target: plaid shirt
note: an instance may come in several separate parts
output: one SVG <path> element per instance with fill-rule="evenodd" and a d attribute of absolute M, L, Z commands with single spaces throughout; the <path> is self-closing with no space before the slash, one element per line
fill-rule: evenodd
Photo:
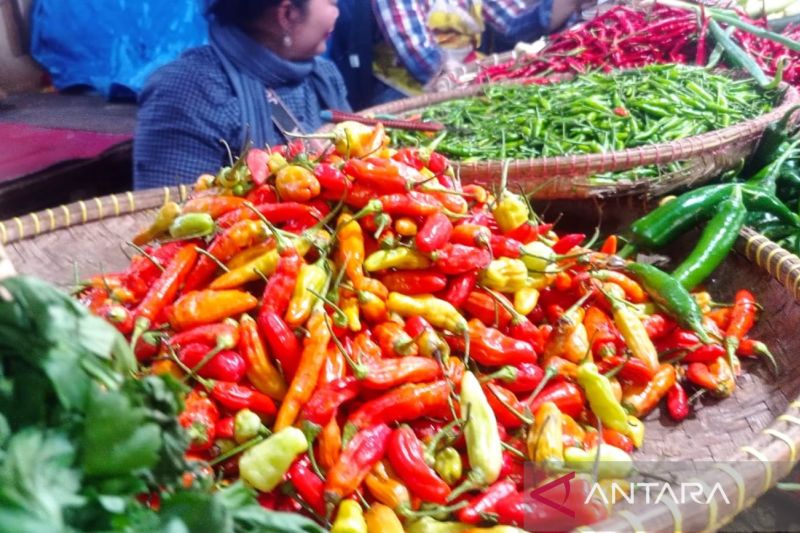
<path fill-rule="evenodd" d="M 402 63 L 418 82 L 425 84 L 438 74 L 442 65 L 442 53 L 432 33 L 426 24 L 427 16 L 433 4 L 433 0 L 372 0 L 374 13 L 384 37 L 393 47 Z M 553 0 L 541 0 L 536 3 L 527 4 L 525 0 L 483 0 L 483 15 L 486 22 L 502 35 L 513 41 L 532 41 L 543 35 L 549 26 Z M 449 0 L 463 8 L 468 11 L 468 0 Z"/>
<path fill-rule="evenodd" d="M 159 69 L 151 76 L 139 97 L 139 106 L 133 151 L 134 167 L 134 188 L 139 189 L 193 182 L 203 172 L 215 173 L 228 162 L 227 151 L 220 140 L 228 141 L 234 154 L 240 153 L 244 132 L 239 104 L 229 79 L 217 55 L 209 45 L 186 51 L 179 59 Z M 298 120 L 305 131 L 313 132 L 322 125 L 320 114 L 322 103 L 309 79 L 291 86 L 275 87 L 275 91 Z M 334 64 L 326 60 L 320 64 L 323 75 L 332 78 L 338 93 L 332 98 L 335 109 L 349 109 L 344 83 Z M 269 144 L 281 144 L 286 142 L 271 123 L 269 127 L 273 134 Z"/>

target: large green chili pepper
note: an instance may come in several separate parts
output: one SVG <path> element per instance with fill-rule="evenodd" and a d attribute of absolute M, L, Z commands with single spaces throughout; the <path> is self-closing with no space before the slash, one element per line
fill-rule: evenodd
<path fill-rule="evenodd" d="M 656 304 L 682 326 L 692 329 L 704 343 L 712 342 L 702 324 L 702 311 L 694 298 L 676 279 L 669 274 L 652 265 L 637 263 L 627 263 L 626 268 L 629 272 L 633 273 Z"/>
<path fill-rule="evenodd" d="M 688 192 L 660 206 L 643 217 L 635 221 L 631 226 L 632 240 L 635 245 L 650 249 L 656 249 L 664 246 L 693 227 L 702 220 L 710 218 L 713 211 L 723 200 L 729 197 L 735 184 L 721 184 L 701 187 Z"/>
<path fill-rule="evenodd" d="M 795 105 L 789 109 L 779 121 L 769 124 L 766 128 L 755 151 L 749 160 L 742 174 L 745 176 L 751 176 L 751 173 L 756 172 L 769 165 L 780 157 L 786 148 L 786 142 L 789 138 L 789 122 L 792 116 L 800 109 L 800 105 Z"/>
<path fill-rule="evenodd" d="M 747 213 L 744 204 L 741 186 L 736 186 L 733 190 L 732 196 L 721 204 L 716 214 L 707 224 L 697 244 L 691 253 L 677 269 L 673 272 L 673 276 L 689 291 L 707 278 L 711 273 L 725 258 L 732 248 L 744 223 Z"/>

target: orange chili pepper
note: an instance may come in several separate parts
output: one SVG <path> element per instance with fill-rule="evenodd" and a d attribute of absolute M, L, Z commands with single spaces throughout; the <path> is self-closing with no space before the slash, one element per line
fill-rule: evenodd
<path fill-rule="evenodd" d="M 287 165 L 278 170 L 276 175 L 275 182 L 276 189 L 282 200 L 287 201 L 305 202 L 320 195 L 320 183 L 311 171 L 299 165 Z"/>
<path fill-rule="evenodd" d="M 331 336 L 327 322 L 328 318 L 324 311 L 320 307 L 316 307 L 312 312 L 307 324 L 309 335 L 304 341 L 303 351 L 294 377 L 284 398 L 277 415 L 274 428 L 276 432 L 292 425 L 295 421 L 301 407 L 306 403 L 313 393 L 318 381 L 320 372 L 325 362 L 328 344 Z"/>
<path fill-rule="evenodd" d="M 242 207 L 246 200 L 243 197 L 219 195 L 209 195 L 196 197 L 191 199 L 184 204 L 182 209 L 182 213 L 200 212 L 209 214 L 214 220 L 224 214 Z"/>
<path fill-rule="evenodd" d="M 381 347 L 372 339 L 371 334 L 367 331 L 362 331 L 353 338 L 352 347 L 352 356 L 354 360 L 364 364 L 368 364 L 372 361 L 380 360 L 383 356 Z"/>
<path fill-rule="evenodd" d="M 704 315 L 712 320 L 721 330 L 726 330 L 731 322 L 732 312 L 732 307 L 719 307 L 713 309 Z"/>
<path fill-rule="evenodd" d="M 173 301 L 184 281 L 193 267 L 198 256 L 194 244 L 188 244 L 181 248 L 161 275 L 151 287 L 134 312 L 137 323 L 137 329 L 144 330 L 148 328 L 163 309 Z"/>
<path fill-rule="evenodd" d="M 365 247 L 363 233 L 358 221 L 352 219 L 352 215 L 343 214 L 338 217 L 336 233 L 339 241 L 338 254 L 339 261 L 343 266 L 348 277 L 358 291 L 366 291 L 374 294 L 381 299 L 386 299 L 389 290 L 378 280 L 365 275 L 363 267 L 365 256 Z"/>
<path fill-rule="evenodd" d="M 174 329 L 179 331 L 205 324 L 217 322 L 225 318 L 247 312 L 258 305 L 258 300 L 248 292 L 237 290 L 210 290 L 192 291 L 180 297 L 173 306 L 170 318 L 170 322 Z"/>
<path fill-rule="evenodd" d="M 601 270 L 594 273 L 593 277 L 602 281 L 613 283 L 623 289 L 626 299 L 634 303 L 642 303 L 648 301 L 648 295 L 638 282 L 619 271 L 607 270 Z"/>
<path fill-rule="evenodd" d="M 241 353 L 248 362 L 247 378 L 256 389 L 275 400 L 281 400 L 286 394 L 286 384 L 284 378 L 267 356 L 266 349 L 258 331 L 256 321 L 247 314 L 243 314 L 239 322 L 240 341 L 239 345 Z"/>
<path fill-rule="evenodd" d="M 318 454 L 320 465 L 327 470 L 331 468 L 337 463 L 341 451 L 342 441 L 341 430 L 335 417 L 332 417 L 330 421 L 323 427 L 318 439 Z"/>
<path fill-rule="evenodd" d="M 571 447 L 575 446 L 582 447 L 587 432 L 570 416 L 564 413 L 561 414 L 562 428 L 562 437 L 564 441 L 564 447 Z"/>
<path fill-rule="evenodd" d="M 379 502 L 393 509 L 397 509 L 401 507 L 411 507 L 411 499 L 409 491 L 403 483 L 399 480 L 385 460 L 382 460 L 375 464 L 372 469 L 367 475 L 365 479 L 365 483 L 371 495 Z"/>
<path fill-rule="evenodd" d="M 377 325 L 373 330 L 376 340 L 381 349 L 384 356 L 389 357 L 393 357 L 414 356 L 418 355 L 418 346 L 411 337 L 404 329 L 403 325 L 396 322 L 387 321 Z"/>
<path fill-rule="evenodd" d="M 626 392 L 623 398 L 622 403 L 634 416 L 641 417 L 653 410 L 676 382 L 676 375 L 675 368 L 670 364 L 661 364 L 651 382 L 643 387 L 639 386 L 633 387 Z"/>
<path fill-rule="evenodd" d="M 321 372 L 318 385 L 323 385 L 345 376 L 347 369 L 347 363 L 344 356 L 341 352 L 335 345 L 331 344 L 327 350 L 326 359 Z"/>
<path fill-rule="evenodd" d="M 612 234 L 604 241 L 600 249 L 601 253 L 609 255 L 613 255 L 617 253 L 618 239 L 616 235 Z"/>
<path fill-rule="evenodd" d="M 385 301 L 377 296 L 373 293 L 368 291 L 359 291 L 357 295 L 362 314 L 367 321 L 374 324 L 385 321 L 387 317 L 387 310 Z"/>

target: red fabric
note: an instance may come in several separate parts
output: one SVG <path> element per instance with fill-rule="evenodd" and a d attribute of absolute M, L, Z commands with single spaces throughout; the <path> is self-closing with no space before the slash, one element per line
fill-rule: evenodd
<path fill-rule="evenodd" d="M 0 182 L 17 178 L 40 171 L 55 164 L 69 160 L 94 158 L 106 150 L 131 138 L 130 134 L 111 134 L 63 129 L 46 128 L 14 123 L 0 123 Z"/>

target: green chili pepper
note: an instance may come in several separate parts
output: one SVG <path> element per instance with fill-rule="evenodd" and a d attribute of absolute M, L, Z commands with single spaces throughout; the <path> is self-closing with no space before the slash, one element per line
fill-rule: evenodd
<path fill-rule="evenodd" d="M 593 362 L 586 362 L 578 366 L 577 377 L 578 383 L 584 391 L 592 411 L 594 412 L 605 426 L 625 434 L 629 432 L 627 413 L 615 396 L 612 386 L 608 378 L 599 372 L 598 368 Z"/>
<path fill-rule="evenodd" d="M 711 273 L 725 258 L 732 248 L 744 223 L 747 212 L 744 205 L 741 186 L 736 186 L 730 198 L 720 205 L 716 215 L 708 222 L 696 246 L 690 254 L 678 268 L 673 272 L 673 276 L 689 291 L 707 278 Z"/>
<path fill-rule="evenodd" d="M 655 303 L 682 326 L 692 329 L 704 343 L 712 342 L 702 324 L 702 312 L 696 301 L 680 282 L 669 274 L 652 265 L 637 263 L 628 263 L 625 268 L 635 275 Z"/>
<path fill-rule="evenodd" d="M 178 216 L 172 223 L 169 228 L 170 236 L 176 239 L 186 239 L 206 236 L 212 234 L 215 229 L 215 224 L 213 219 L 208 213 L 189 213 Z"/>
<path fill-rule="evenodd" d="M 795 105 L 789 109 L 779 121 L 769 124 L 764 131 L 757 147 L 755 151 L 749 160 L 742 174 L 750 177 L 751 172 L 755 172 L 767 166 L 780 157 L 782 153 L 781 150 L 786 148 L 786 142 L 789 138 L 789 133 L 788 128 L 791 117 L 800 109 L 800 105 Z"/>
<path fill-rule="evenodd" d="M 462 476 L 463 467 L 461 457 L 458 451 L 452 447 L 447 447 L 435 454 L 434 468 L 441 478 L 449 485 L 455 484 Z"/>
<path fill-rule="evenodd" d="M 308 450 L 308 443 L 306 437 L 300 429 L 293 427 L 287 427 L 245 451 L 239 461 L 240 478 L 262 492 L 269 492 L 277 486 L 296 458 Z"/>

